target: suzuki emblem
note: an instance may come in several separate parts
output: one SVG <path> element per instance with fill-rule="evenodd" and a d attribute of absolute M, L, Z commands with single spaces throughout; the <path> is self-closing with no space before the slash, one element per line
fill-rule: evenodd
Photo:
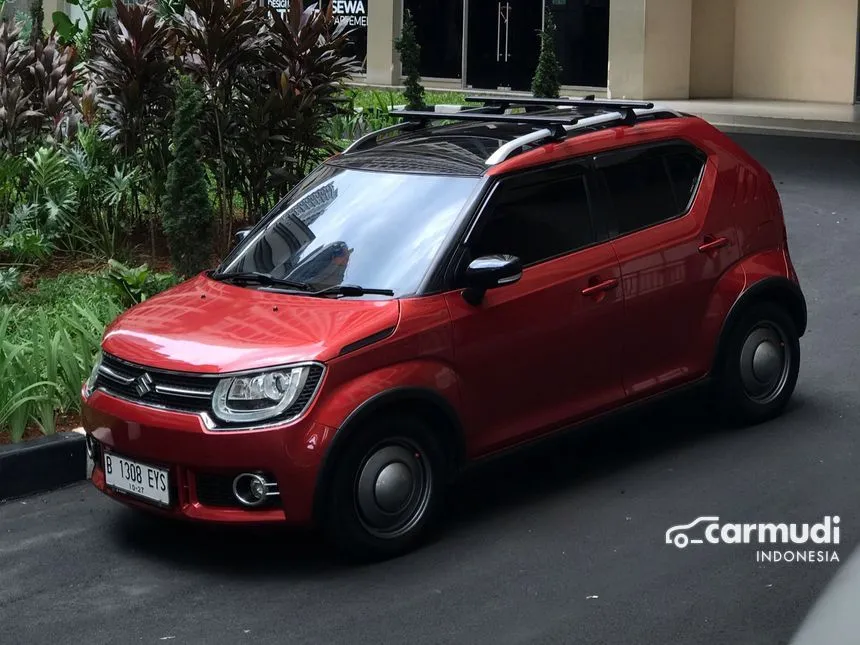
<path fill-rule="evenodd" d="M 137 392 L 140 397 L 144 397 L 152 391 L 153 387 L 153 383 L 152 379 L 148 373 L 144 373 L 135 380 L 135 387 Z"/>

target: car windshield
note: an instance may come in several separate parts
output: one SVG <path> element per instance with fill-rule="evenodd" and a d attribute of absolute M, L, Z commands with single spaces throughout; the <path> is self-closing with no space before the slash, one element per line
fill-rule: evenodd
<path fill-rule="evenodd" d="M 276 207 L 261 227 L 257 227 L 228 257 L 217 273 L 218 277 L 229 279 L 229 275 L 254 272 L 307 285 L 309 292 L 349 285 L 394 291 L 395 296 L 409 295 L 416 292 L 465 205 L 480 181 L 477 177 L 437 176 L 372 172 L 324 165 L 305 179 L 288 200 Z"/>

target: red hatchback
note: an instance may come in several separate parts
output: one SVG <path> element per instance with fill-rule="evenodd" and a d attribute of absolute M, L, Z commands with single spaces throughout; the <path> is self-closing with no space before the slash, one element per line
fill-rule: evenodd
<path fill-rule="evenodd" d="M 127 311 L 105 331 L 103 352 L 83 390 L 85 428 L 94 462 L 93 483 L 103 492 L 129 505 L 177 517 L 224 523 L 282 522 L 320 525 L 333 542 L 354 554 L 382 558 L 413 548 L 439 515 L 450 480 L 467 463 L 693 384 L 709 384 L 722 412 L 737 422 L 756 423 L 780 414 L 794 390 L 799 368 L 799 338 L 806 328 L 806 306 L 789 254 L 780 200 L 768 172 L 728 138 L 700 119 L 638 102 L 496 99 L 455 115 L 400 111 L 404 123 L 364 138 L 314 171 L 241 241 L 221 266 Z"/>

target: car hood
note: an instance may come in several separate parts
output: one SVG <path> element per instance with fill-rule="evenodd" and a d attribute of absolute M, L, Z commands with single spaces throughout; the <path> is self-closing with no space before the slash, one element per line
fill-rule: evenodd
<path fill-rule="evenodd" d="M 324 361 L 338 355 L 344 347 L 397 325 L 399 317 L 399 301 L 383 300 L 317 298 L 278 293 L 222 283 L 201 275 L 133 307 L 119 317 L 107 328 L 102 345 L 105 352 L 134 363 L 162 369 L 211 373 L 220 373 L 252 369 L 308 360 Z"/>

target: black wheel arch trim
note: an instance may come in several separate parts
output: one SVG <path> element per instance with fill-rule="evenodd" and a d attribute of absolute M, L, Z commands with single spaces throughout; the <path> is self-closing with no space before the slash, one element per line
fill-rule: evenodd
<path fill-rule="evenodd" d="M 806 331 L 808 314 L 806 300 L 800 287 L 788 278 L 775 276 L 760 280 L 742 292 L 732 305 L 721 329 L 714 358 L 716 367 L 724 351 L 727 338 L 734 326 L 747 308 L 757 302 L 774 301 L 773 294 L 779 294 L 778 302 L 790 302 L 790 307 L 788 313 L 797 325 L 798 337 L 802 337 Z"/>
<path fill-rule="evenodd" d="M 430 389 L 419 387 L 395 387 L 375 394 L 363 402 L 350 413 L 337 430 L 322 459 L 316 479 L 313 504 L 313 516 L 318 523 L 324 508 L 324 503 L 331 480 L 331 471 L 348 440 L 364 420 L 387 407 L 414 401 L 431 404 L 445 417 L 449 424 L 453 439 L 451 447 L 454 451 L 452 462 L 451 475 L 456 474 L 465 463 L 465 438 L 462 425 L 458 415 L 452 405 L 438 393 Z"/>

